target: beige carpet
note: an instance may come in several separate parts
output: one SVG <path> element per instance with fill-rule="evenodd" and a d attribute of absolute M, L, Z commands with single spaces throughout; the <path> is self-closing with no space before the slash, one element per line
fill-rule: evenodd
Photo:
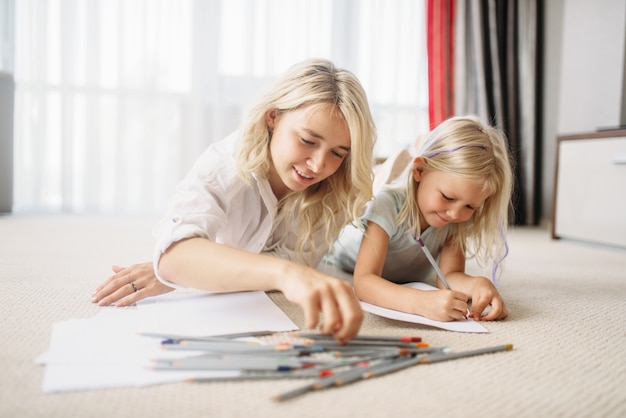
<path fill-rule="evenodd" d="M 111 263 L 126 264 L 149 260 L 152 248 L 150 229 L 157 217 L 33 216 L 29 215 L 0 216 L 0 315 L 2 319 L 0 354 L 0 417 L 359 417 L 411 417 L 622 417 L 626 415 L 626 250 L 550 239 L 547 229 L 519 228 L 510 233 L 511 252 L 500 287 L 511 316 L 505 321 L 486 324 L 489 334 L 463 334 L 383 319 L 367 313 L 362 333 L 386 335 L 417 334 L 432 345 L 447 345 L 456 351 L 513 342 L 512 351 L 417 367 L 344 387 L 316 392 L 282 403 L 274 403 L 269 397 L 301 385 L 300 379 L 239 382 L 181 383 L 147 387 L 49 394 L 41 392 L 44 369 L 33 362 L 49 345 L 52 325 L 60 320 L 91 317 L 102 309 L 88 302 L 93 288 L 109 275 Z M 281 294 L 274 293 L 270 296 L 298 324 L 303 324 L 300 310 L 286 302 Z"/>

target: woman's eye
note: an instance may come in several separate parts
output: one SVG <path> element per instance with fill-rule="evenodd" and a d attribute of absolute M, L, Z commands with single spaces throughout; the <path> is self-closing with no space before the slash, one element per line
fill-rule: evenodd
<path fill-rule="evenodd" d="M 442 194 L 442 196 L 445 200 L 450 201 L 454 200 L 453 199 L 449 197 L 444 194 Z"/>
<path fill-rule="evenodd" d="M 341 153 L 334 151 L 332 151 L 332 154 L 336 157 L 340 159 L 344 159 L 345 157 L 345 155 Z"/>
<path fill-rule="evenodd" d="M 313 145 L 313 142 L 303 138 L 300 138 L 302 142 L 308 145 Z"/>

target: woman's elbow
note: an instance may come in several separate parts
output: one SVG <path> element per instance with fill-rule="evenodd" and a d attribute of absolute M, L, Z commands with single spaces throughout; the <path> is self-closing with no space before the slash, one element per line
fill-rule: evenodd
<path fill-rule="evenodd" d="M 172 246 L 161 255 L 156 267 L 156 270 L 158 277 L 165 281 L 178 284 L 177 279 L 179 276 L 178 272 L 177 265 L 175 258 L 171 253 Z"/>

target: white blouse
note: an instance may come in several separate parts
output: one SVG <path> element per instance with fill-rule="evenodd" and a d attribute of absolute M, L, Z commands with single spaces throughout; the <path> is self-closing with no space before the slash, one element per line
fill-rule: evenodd
<path fill-rule="evenodd" d="M 202 237 L 212 241 L 255 253 L 266 253 L 282 258 L 304 263 L 311 255 L 311 245 L 306 245 L 301 257 L 294 251 L 298 234 L 298 226 L 295 220 L 288 225 L 282 216 L 277 216 L 277 200 L 267 179 L 259 179 L 251 173 L 249 186 L 238 176 L 235 155 L 236 146 L 241 136 L 237 131 L 221 141 L 210 146 L 200 157 L 186 176 L 177 186 L 175 194 L 170 201 L 166 216 L 159 221 L 153 231 L 157 241 L 153 259 L 155 274 L 160 281 L 171 287 L 181 287 L 158 276 L 158 265 L 161 255 L 175 242 L 192 237 Z M 315 267 L 328 250 L 322 230 L 315 232 L 313 245 L 315 249 L 315 259 L 308 262 Z"/>

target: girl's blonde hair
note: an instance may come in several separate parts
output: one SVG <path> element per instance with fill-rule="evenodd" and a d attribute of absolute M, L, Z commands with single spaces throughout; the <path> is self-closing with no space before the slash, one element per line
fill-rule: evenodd
<path fill-rule="evenodd" d="M 511 205 L 511 197 L 513 186 L 512 162 L 508 150 L 506 137 L 502 131 L 482 122 L 475 116 L 456 116 L 445 121 L 427 135 L 417 154 L 424 158 L 426 169 L 439 170 L 471 180 L 483 180 L 489 196 L 468 221 L 450 225 L 450 235 L 453 240 L 453 245 L 460 249 L 468 258 L 476 257 L 481 265 L 488 262 L 493 263 L 492 280 L 496 282 L 498 267 L 509 252 L 505 237 Z M 417 192 L 419 184 L 415 181 L 412 174 L 415 163 L 408 177 L 407 197 L 406 202 L 398 216 L 398 223 L 407 222 L 412 233 L 419 237 L 421 231 L 417 201 Z"/>
<path fill-rule="evenodd" d="M 289 223 L 297 217 L 299 229 L 295 251 L 300 255 L 312 241 L 315 231 L 322 229 L 329 249 L 336 240 L 342 227 L 351 221 L 357 221 L 365 205 L 372 198 L 372 163 L 376 132 L 365 92 L 357 78 L 350 72 L 337 68 L 328 60 L 317 59 L 303 62 L 294 66 L 265 93 L 251 110 L 243 129 L 243 140 L 237 156 L 239 174 L 242 179 L 249 181 L 251 172 L 260 178 L 268 178 L 271 160 L 269 149 L 270 136 L 265 116 L 268 111 L 275 109 L 282 113 L 298 109 L 314 110 L 330 103 L 341 114 L 349 129 L 351 141 L 349 154 L 335 173 L 323 181 L 300 192 L 290 192 L 279 203 L 279 210 Z M 311 248 L 312 252 L 311 260 L 302 260 L 311 263 L 315 258 L 315 248 Z"/>

